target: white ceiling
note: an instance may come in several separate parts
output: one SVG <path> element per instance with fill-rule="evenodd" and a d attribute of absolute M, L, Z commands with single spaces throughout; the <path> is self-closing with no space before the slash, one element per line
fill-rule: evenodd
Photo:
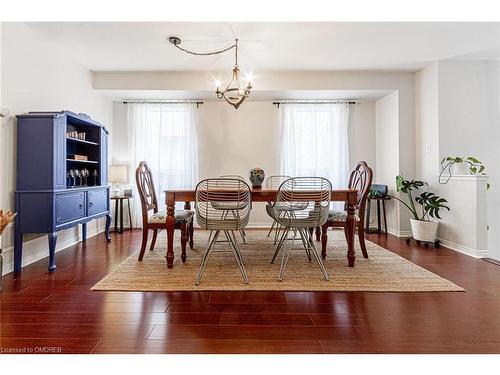
<path fill-rule="evenodd" d="M 415 71 L 431 62 L 448 59 L 500 59 L 500 23 L 269 23 L 173 23 L 120 23 L 114 22 L 92 23 L 83 22 L 73 23 L 28 23 L 83 65 L 93 71 L 158 71 L 162 70 L 181 71 L 213 71 L 231 67 L 234 61 L 233 53 L 206 57 L 188 55 L 176 49 L 166 39 L 172 35 L 181 37 L 184 47 L 203 52 L 228 46 L 236 35 L 240 39 L 239 60 L 242 70 L 249 72 L 284 70 L 392 70 Z"/>

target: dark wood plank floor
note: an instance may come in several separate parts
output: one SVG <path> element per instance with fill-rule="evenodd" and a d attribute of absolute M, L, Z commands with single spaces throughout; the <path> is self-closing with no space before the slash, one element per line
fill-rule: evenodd
<path fill-rule="evenodd" d="M 500 267 L 444 249 L 428 249 L 407 245 L 395 236 L 370 235 L 369 239 L 465 288 L 467 293 L 380 293 L 286 292 L 91 292 L 89 288 L 139 247 L 140 231 L 112 235 L 112 244 L 106 245 L 102 234 L 89 239 L 86 245 L 78 244 L 57 254 L 58 271 L 54 274 L 48 274 L 46 259 L 25 267 L 21 276 L 7 275 L 3 277 L 4 289 L 1 295 L 1 312 L 0 345 L 4 351 L 13 348 L 31 348 L 33 352 L 49 350 L 68 353 L 500 353 Z"/>

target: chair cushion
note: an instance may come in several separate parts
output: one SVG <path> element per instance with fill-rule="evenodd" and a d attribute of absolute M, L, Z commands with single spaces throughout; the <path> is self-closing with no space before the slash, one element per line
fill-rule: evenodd
<path fill-rule="evenodd" d="M 277 211 L 297 211 L 304 210 L 309 206 L 309 202 L 294 202 L 290 203 L 280 202 L 276 202 L 272 207 Z"/>
<path fill-rule="evenodd" d="M 176 210 L 175 213 L 175 218 L 176 224 L 189 223 L 192 221 L 194 213 L 192 211 L 186 210 Z M 148 223 L 153 224 L 166 223 L 166 219 L 167 215 L 166 212 L 157 212 L 148 218 Z"/>
<path fill-rule="evenodd" d="M 238 210 L 246 208 L 247 202 L 211 202 L 211 204 L 214 209 L 221 210 Z"/>
<path fill-rule="evenodd" d="M 334 210 L 330 210 L 328 220 L 330 221 L 334 221 L 345 222 L 347 218 L 347 213 L 345 210 L 341 211 Z M 358 221 L 360 220 L 358 215 L 356 211 L 355 216 L 356 221 Z"/>

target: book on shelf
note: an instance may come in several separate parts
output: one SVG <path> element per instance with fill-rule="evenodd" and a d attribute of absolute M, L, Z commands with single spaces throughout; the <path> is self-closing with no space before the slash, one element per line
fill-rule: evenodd
<path fill-rule="evenodd" d="M 72 157 L 72 159 L 82 161 L 88 161 L 88 156 L 84 155 L 74 154 Z"/>
<path fill-rule="evenodd" d="M 71 131 L 67 132 L 67 138 L 81 140 L 85 141 L 86 139 L 86 133 L 84 132 Z"/>

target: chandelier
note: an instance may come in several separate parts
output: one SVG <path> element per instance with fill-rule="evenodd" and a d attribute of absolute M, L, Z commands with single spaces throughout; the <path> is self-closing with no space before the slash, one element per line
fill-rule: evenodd
<path fill-rule="evenodd" d="M 242 102 L 250 95 L 250 91 L 252 87 L 249 81 L 246 87 L 242 87 L 239 77 L 240 70 L 238 64 L 238 39 L 236 39 L 234 44 L 224 49 L 205 53 L 194 52 L 181 47 L 180 48 L 181 39 L 177 37 L 173 36 L 168 39 L 174 46 L 182 51 L 193 55 L 204 56 L 221 54 L 230 50 L 235 49 L 235 64 L 232 70 L 232 76 L 228 85 L 223 89 L 222 91 L 218 82 L 215 94 L 219 100 L 225 99 L 224 100 L 236 109 L 238 109 Z"/>

